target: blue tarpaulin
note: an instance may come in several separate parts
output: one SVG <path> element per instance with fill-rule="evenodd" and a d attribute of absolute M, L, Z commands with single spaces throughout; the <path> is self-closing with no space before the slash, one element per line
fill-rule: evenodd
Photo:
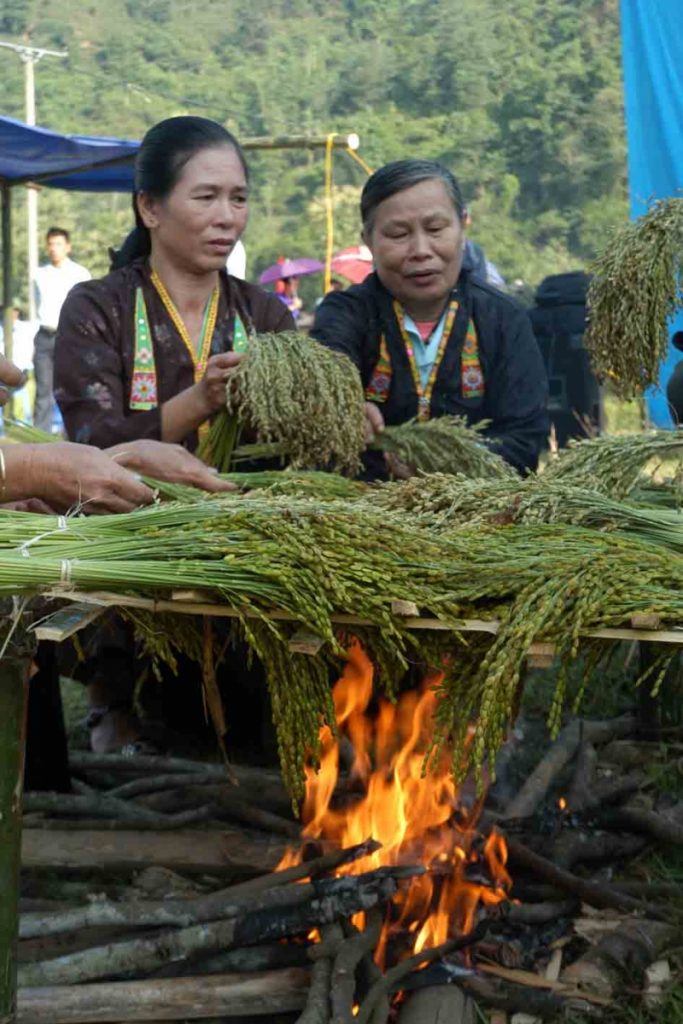
<path fill-rule="evenodd" d="M 131 192 L 133 185 L 133 160 L 140 142 L 114 138 L 59 134 L 43 128 L 29 126 L 12 118 L 0 117 L 0 183 L 13 185 L 28 181 L 38 181 L 44 186 L 83 191 L 104 192 Z"/>
<path fill-rule="evenodd" d="M 631 214 L 634 218 L 644 213 L 653 199 L 683 195 L 683 56 L 683 0 L 621 0 L 623 66 L 624 72 Z M 662 367 L 662 389 L 647 394 L 649 416 L 657 426 L 672 427 L 672 422 L 665 396 L 666 382 L 681 354 L 670 346 L 669 356 Z M 683 329 L 683 312 L 671 323 L 671 333 Z"/>

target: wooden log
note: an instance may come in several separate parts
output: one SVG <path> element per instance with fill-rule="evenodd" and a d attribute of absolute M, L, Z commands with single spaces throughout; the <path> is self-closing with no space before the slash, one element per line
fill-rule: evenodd
<path fill-rule="evenodd" d="M 331 1024 L 353 1024 L 354 1017 L 353 1010 L 356 987 L 356 968 L 366 953 L 374 949 L 379 938 L 383 917 L 382 912 L 375 912 L 369 919 L 364 930 L 345 940 L 341 945 L 334 960 L 331 983 Z"/>
<path fill-rule="evenodd" d="M 594 862 L 611 862 L 621 860 L 639 853 L 648 844 L 642 836 L 634 835 L 617 835 L 606 832 L 587 832 L 576 830 L 562 832 L 552 847 L 552 861 L 557 867 L 572 870 L 575 865 Z"/>
<path fill-rule="evenodd" d="M 375 870 L 349 879 L 323 879 L 299 885 L 279 886 L 269 888 L 259 893 L 239 893 L 231 898 L 227 895 L 211 894 L 196 898 L 168 899 L 157 901 L 114 902 L 99 900 L 71 910 L 49 914 L 25 914 L 20 921 L 20 935 L 22 939 L 79 931 L 90 928 L 112 927 L 139 928 L 184 927 L 205 922 L 239 917 L 246 912 L 273 910 L 284 907 L 293 907 L 329 897 L 353 887 L 377 881 L 384 877 L 412 877 L 423 872 L 423 868 L 409 868 L 401 867 Z"/>
<path fill-rule="evenodd" d="M 639 985 L 646 968 L 657 959 L 670 946 L 680 941 L 680 925 L 643 919 L 620 922 L 616 930 L 607 934 L 581 957 L 562 972 L 561 980 L 573 985 L 589 994 L 610 999 L 624 988 L 624 984 Z"/>
<path fill-rule="evenodd" d="M 332 850 L 320 856 L 283 870 L 271 872 L 232 886 L 213 895 L 228 898 L 233 898 L 243 894 L 255 894 L 269 888 L 286 885 L 308 878 L 320 877 L 354 861 L 370 855 L 380 849 L 382 844 L 370 838 L 363 842 L 341 850 Z"/>
<path fill-rule="evenodd" d="M 120 754 L 100 754 L 83 751 L 73 751 L 70 756 L 70 762 L 73 768 L 109 772 L 119 772 L 133 777 L 174 773 L 197 774 L 204 776 L 213 776 L 217 782 L 229 782 L 229 776 L 225 766 L 187 759 L 156 755 L 138 755 L 131 757 Z M 248 766 L 231 766 L 238 780 L 262 781 L 265 774 L 270 774 L 265 770 Z"/>
<path fill-rule="evenodd" d="M 237 800 L 254 802 L 260 808 L 284 815 L 291 814 L 291 798 L 287 794 L 279 774 L 265 769 L 261 778 L 244 778 L 236 785 L 224 779 L 217 779 L 214 773 L 203 775 L 192 773 L 175 773 L 158 776 L 137 778 L 111 789 L 107 795 L 123 799 L 135 799 L 143 806 L 163 812 L 175 811 L 205 803 L 213 797 L 233 796 Z M 241 774 L 241 767 L 234 770 Z"/>
<path fill-rule="evenodd" d="M 391 897 L 398 889 L 397 873 L 405 876 L 404 869 L 382 868 L 368 874 L 320 881 L 321 895 L 298 905 L 248 911 L 236 918 L 163 931 L 151 937 L 136 938 L 90 949 L 81 953 L 22 966 L 18 972 L 19 984 L 26 986 L 62 984 L 68 985 L 125 975 L 146 974 L 174 960 L 306 933 L 309 929 L 370 908 Z"/>
<path fill-rule="evenodd" d="M 169 815 L 159 814 L 152 819 L 141 819 L 134 815 L 124 815 L 114 818 L 50 818 L 40 814 L 26 816 L 23 823 L 25 829 L 40 829 L 50 831 L 79 831 L 83 832 L 104 831 L 153 831 L 160 832 L 186 828 L 191 825 L 205 824 L 207 828 L 216 828 L 222 831 L 227 827 L 225 821 L 213 819 L 213 806 L 205 805 Z"/>
<path fill-rule="evenodd" d="M 583 739 L 580 743 L 578 750 L 573 778 L 567 796 L 567 809 L 571 814 L 580 811 L 594 790 L 598 758 L 598 754 L 594 745 Z"/>
<path fill-rule="evenodd" d="M 0 1023 L 13 1024 L 16 1019 L 16 1002 L 17 938 L 23 773 L 29 661 L 22 651 L 12 651 L 0 661 Z"/>
<path fill-rule="evenodd" d="M 538 925 L 556 921 L 561 917 L 574 915 L 579 908 L 579 901 L 575 898 L 565 900 L 534 903 L 509 904 L 505 915 L 505 919 L 516 923 Z"/>
<path fill-rule="evenodd" d="M 254 870 L 272 871 L 285 853 L 285 843 L 272 837 L 259 839 L 248 836 L 243 831 L 229 830 L 220 833 L 184 831 L 165 832 L 109 831 L 79 832 L 51 831 L 49 844 L 39 830 L 32 829 L 24 832 L 22 842 L 22 864 L 25 869 L 54 871 L 62 869 L 92 872 L 126 872 L 154 865 L 167 867 L 182 873 L 207 874 L 253 874 Z"/>
<path fill-rule="evenodd" d="M 303 1012 L 297 1020 L 295 1024 L 329 1024 L 330 1018 L 330 990 L 332 975 L 332 960 L 329 955 L 315 960 L 311 972 L 311 984 Z M 323 927 L 321 934 L 322 943 L 328 947 L 332 944 L 336 947 L 342 943 L 344 938 L 341 926 L 336 922 Z"/>
<path fill-rule="evenodd" d="M 455 984 L 474 999 L 489 1008 L 498 1009 L 507 1013 L 523 1012 L 535 1017 L 554 1022 L 564 1019 L 568 1010 L 587 1013 L 591 1010 L 591 1005 L 580 997 L 579 993 L 569 989 L 565 995 L 555 991 L 530 988 L 491 977 L 484 977 L 480 975 L 465 976 L 452 980 Z M 430 985 L 429 968 L 414 975 L 409 979 L 411 990 L 417 990 Z"/>
<path fill-rule="evenodd" d="M 401 1008 L 398 1017 L 398 1024 L 475 1024 L 475 1006 L 473 1001 L 460 989 L 453 985 L 444 985 L 436 987 L 428 987 L 411 993 Z"/>
<path fill-rule="evenodd" d="M 240 1015 L 272 1017 L 279 1013 L 299 1011 L 305 1003 L 310 971 L 299 967 L 290 970 L 195 978 L 169 979 L 24 989 L 19 991 L 18 1002 L 19 1013 L 18 1024 L 107 1024 L 113 1022 L 192 1020 Z"/>
<path fill-rule="evenodd" d="M 553 781 L 559 773 L 573 757 L 581 741 L 595 745 L 607 742 L 616 737 L 625 736 L 632 732 L 635 724 L 632 716 L 624 716 L 617 719 L 601 722 L 586 722 L 576 719 L 564 728 L 553 745 L 528 777 L 523 785 L 506 809 L 505 818 L 512 819 L 528 817 L 538 808 Z"/>
<path fill-rule="evenodd" d="M 618 880 L 612 884 L 616 890 L 645 900 L 662 898 L 667 899 L 671 898 L 680 900 L 682 892 L 681 883 L 666 883 L 642 881 L 628 881 Z"/>
<path fill-rule="evenodd" d="M 598 813 L 597 818 L 602 827 L 626 829 L 644 834 L 661 842 L 679 845 L 683 844 L 683 825 L 672 817 L 668 817 L 665 812 L 658 812 L 638 807 L 625 806 L 617 808 L 608 808 Z"/>
<path fill-rule="evenodd" d="M 637 912 L 663 921 L 672 916 L 668 909 L 656 907 L 617 890 L 603 882 L 592 882 L 581 878 L 564 869 L 557 866 L 551 861 L 525 846 L 512 837 L 506 836 L 509 858 L 513 864 L 529 869 L 544 879 L 579 897 L 583 901 L 594 907 L 601 908 L 612 908 L 627 912 Z"/>
<path fill-rule="evenodd" d="M 277 942 L 253 946 L 245 947 L 215 954 L 185 962 L 175 962 L 161 968 L 150 976 L 156 978 L 201 975 L 206 974 L 249 973 L 294 967 L 309 967 L 308 948 L 303 942 Z"/>
<path fill-rule="evenodd" d="M 211 810 L 210 818 L 237 821 L 265 831 L 285 836 L 298 841 L 301 835 L 301 825 L 283 816 L 264 809 L 252 800 L 242 797 L 239 790 L 233 787 L 213 785 L 201 787 L 187 786 L 181 789 L 155 793 L 138 798 L 148 807 L 153 807 L 157 813 L 174 811 L 182 807 L 188 808 L 196 807 L 198 803 L 205 803 Z"/>
<path fill-rule="evenodd" d="M 123 815 L 128 819 L 157 824 L 164 819 L 158 813 L 132 803 L 99 794 L 92 796 L 46 792 L 32 792 L 24 795 L 24 811 L 29 812 L 43 812 L 54 815 L 96 818 L 100 817 L 115 818 Z"/>
<path fill-rule="evenodd" d="M 640 789 L 644 781 L 644 776 L 638 773 L 633 773 L 628 775 L 597 781 L 590 792 L 586 793 L 576 810 L 584 815 L 597 808 L 617 803 L 636 792 Z M 575 809 L 574 805 L 570 803 L 569 807 L 571 811 Z"/>

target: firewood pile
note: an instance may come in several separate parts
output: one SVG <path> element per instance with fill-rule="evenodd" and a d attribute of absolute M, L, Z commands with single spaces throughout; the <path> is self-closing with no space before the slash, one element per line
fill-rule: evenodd
<path fill-rule="evenodd" d="M 632 717 L 601 722 L 571 721 L 511 797 L 497 784 L 483 805 L 463 788 L 462 803 L 440 827 L 452 836 L 466 835 L 462 887 L 471 910 L 466 929 L 447 921 L 444 941 L 415 946 L 421 920 L 407 925 L 402 914 L 409 894 L 430 880 L 430 902 L 422 908 L 424 920 L 434 913 L 453 872 L 454 859 L 433 855 L 433 827 L 421 845 L 413 837 L 390 862 L 375 866 L 387 839 L 368 835 L 355 844 L 326 828 L 305 805 L 302 824 L 294 821 L 277 771 L 216 765 L 171 758 L 72 753 L 73 793 L 26 793 L 19 956 L 19 1021 L 34 1024 L 217 1019 L 233 1023 L 254 1018 L 302 1024 L 474 1022 L 476 1002 L 502 1024 L 522 1012 L 537 1020 L 555 1019 L 572 1009 L 599 1015 L 626 989 L 656 1000 L 670 968 L 666 951 L 680 944 L 683 895 L 676 884 L 653 882 L 638 873 L 638 857 L 657 843 L 683 843 L 683 804 L 666 805 L 648 780 L 662 744 L 637 739 Z M 327 801 L 335 818 L 364 801 L 347 755 Z M 495 875 L 482 851 L 490 834 L 507 850 L 508 884 Z M 667 743 L 668 770 L 683 766 L 683 745 Z"/>

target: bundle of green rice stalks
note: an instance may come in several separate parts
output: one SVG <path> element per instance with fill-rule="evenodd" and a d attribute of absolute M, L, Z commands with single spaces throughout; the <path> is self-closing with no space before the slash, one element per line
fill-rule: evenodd
<path fill-rule="evenodd" d="M 489 448 L 481 432 L 486 425 L 482 423 L 470 428 L 463 417 L 443 416 L 424 422 L 413 420 L 397 426 L 389 426 L 377 437 L 372 447 L 392 454 L 414 470 L 426 473 L 456 473 L 475 478 L 515 479 L 516 473 L 504 459 Z"/>
<path fill-rule="evenodd" d="M 513 478 L 471 478 L 462 474 L 431 473 L 417 475 L 406 480 L 377 484 L 368 491 L 363 500 L 373 507 L 385 509 L 389 513 L 407 513 L 420 520 L 431 529 L 439 530 L 453 526 L 487 524 L 502 525 L 516 521 L 514 511 L 518 498 L 529 487 L 530 479 L 523 480 L 515 474 Z"/>
<path fill-rule="evenodd" d="M 678 459 L 683 448 L 683 429 L 670 431 L 652 431 L 638 434 L 604 435 L 586 440 L 570 441 L 569 446 L 547 464 L 543 473 L 544 481 L 568 483 L 594 490 L 615 498 L 627 497 L 641 481 L 646 468 L 650 467 L 651 472 L 656 472 L 658 466 L 674 457 Z M 679 463 L 678 474 L 683 469 Z"/>
<path fill-rule="evenodd" d="M 352 475 L 360 468 L 360 455 L 364 447 L 364 396 L 358 371 L 346 356 L 333 352 L 307 336 L 293 332 L 259 335 L 253 338 L 243 360 L 230 376 L 226 386 L 226 411 L 216 416 L 201 456 L 222 471 L 227 473 L 237 435 L 236 422 L 255 432 L 258 442 L 273 444 L 286 453 L 291 465 L 296 468 L 327 468 Z"/>
<path fill-rule="evenodd" d="M 592 266 L 593 278 L 588 292 L 589 326 L 585 343 L 590 352 L 596 372 L 609 378 L 617 394 L 626 399 L 639 396 L 646 387 L 658 385 L 660 365 L 668 353 L 668 320 L 683 304 L 682 278 L 683 266 L 683 197 L 656 201 L 649 212 L 613 235 Z"/>
<path fill-rule="evenodd" d="M 331 724 L 326 664 L 342 654 L 338 630 L 350 631 L 358 623 L 375 658 L 395 673 L 382 681 L 389 693 L 398 682 L 400 670 L 413 660 L 449 669 L 439 699 L 437 744 L 455 738 L 454 768 L 480 772 L 485 761 L 494 759 L 516 705 L 529 644 L 538 638 L 555 642 L 563 669 L 548 717 L 556 730 L 565 700 L 566 670 L 575 659 L 582 633 L 595 627 L 627 625 L 635 613 L 657 614 L 663 623 L 677 624 L 683 615 L 683 556 L 620 530 L 605 533 L 561 524 L 462 527 L 441 533 L 415 515 L 369 507 L 366 501 L 323 500 L 259 493 L 248 499 L 207 497 L 201 502 L 159 504 L 126 515 L 65 518 L 0 511 L 0 593 L 30 595 L 50 588 L 105 591 L 160 598 L 178 589 L 197 588 L 235 611 L 251 649 L 265 664 L 285 779 L 295 798 L 302 794 L 305 760 L 316 746 L 320 723 Z M 438 635 L 416 632 L 394 610 L 396 600 L 412 602 L 425 614 L 437 615 L 447 627 Z M 463 618 L 498 619 L 500 631 L 483 646 L 458 630 Z M 322 646 L 317 656 L 289 657 L 291 633 L 302 627 L 320 637 Z M 475 731 L 472 744 L 464 737 L 470 718 Z M 473 661 L 467 652 L 475 649 L 482 658 Z"/>
<path fill-rule="evenodd" d="M 269 494 L 278 495 L 290 494 L 328 500 L 340 499 L 354 500 L 364 495 L 368 489 L 368 485 L 338 474 L 311 470 L 312 471 L 294 470 L 288 467 L 282 470 L 268 470 L 248 472 L 236 472 L 224 474 L 223 478 L 235 484 L 241 492 L 248 493 L 267 490 Z"/>

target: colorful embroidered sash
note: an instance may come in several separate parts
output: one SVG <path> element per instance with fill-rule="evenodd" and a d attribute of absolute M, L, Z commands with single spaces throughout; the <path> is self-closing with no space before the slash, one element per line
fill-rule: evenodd
<path fill-rule="evenodd" d="M 135 313 L 135 340 L 133 372 L 129 404 L 130 408 L 137 411 L 146 411 L 158 407 L 157 375 L 152 338 L 143 290 L 140 286 L 136 290 Z M 164 287 L 154 274 L 152 278 L 166 309 L 191 356 L 195 382 L 201 380 L 206 367 L 216 321 L 218 301 L 218 288 L 214 291 L 207 305 L 196 351 L 183 322 Z M 239 315 L 235 314 L 233 338 L 233 351 L 242 352 L 248 348 L 249 335 Z"/>
<path fill-rule="evenodd" d="M 407 354 L 414 386 L 418 399 L 418 420 L 429 419 L 431 400 L 434 386 L 445 352 L 459 306 L 458 301 L 454 299 L 449 304 L 444 327 L 426 387 L 423 389 L 411 338 L 405 327 L 403 309 L 397 301 L 393 301 L 393 309 Z M 473 321 L 469 319 L 461 357 L 461 390 L 463 399 L 478 399 L 485 395 L 485 384 L 479 357 L 478 337 Z M 380 340 L 379 356 L 365 394 L 366 400 L 381 403 L 387 401 L 390 392 L 393 370 L 386 338 L 382 333 Z"/>

